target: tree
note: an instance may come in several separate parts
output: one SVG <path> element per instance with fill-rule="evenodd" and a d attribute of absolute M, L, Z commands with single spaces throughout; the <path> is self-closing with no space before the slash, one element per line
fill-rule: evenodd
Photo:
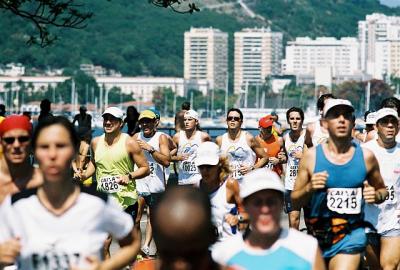
<path fill-rule="evenodd" d="M 0 9 L 13 13 L 16 16 L 28 21 L 33 24 L 36 33 L 30 34 L 30 38 L 28 40 L 28 44 L 38 44 L 42 47 L 49 45 L 57 39 L 57 36 L 53 33 L 52 28 L 69 28 L 80 29 L 86 27 L 88 20 L 93 16 L 93 12 L 87 11 L 88 7 L 87 4 L 83 4 L 76 0 L 0 0 Z M 156 6 L 170 8 L 176 12 L 183 13 L 192 13 L 199 10 L 197 6 L 189 0 L 149 0 L 149 2 Z M 189 2 L 188 5 L 180 5 L 185 2 Z"/>

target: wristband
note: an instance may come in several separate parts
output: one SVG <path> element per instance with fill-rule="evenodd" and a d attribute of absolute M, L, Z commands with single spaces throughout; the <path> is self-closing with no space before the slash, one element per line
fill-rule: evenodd
<path fill-rule="evenodd" d="M 154 147 L 152 147 L 147 151 L 151 154 L 153 154 L 155 151 Z"/>

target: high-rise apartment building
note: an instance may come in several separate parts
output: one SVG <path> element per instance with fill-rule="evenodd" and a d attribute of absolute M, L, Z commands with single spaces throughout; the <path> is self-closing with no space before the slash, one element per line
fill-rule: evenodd
<path fill-rule="evenodd" d="M 281 63 L 283 51 L 282 38 L 283 37 L 282 33 L 277 32 L 273 32 L 268 28 L 247 28 L 234 34 L 234 92 L 239 93 L 241 89 L 243 89 L 249 86 L 255 86 L 263 84 L 267 75 L 277 75 L 281 73 Z"/>
<path fill-rule="evenodd" d="M 228 68 L 228 34 L 213 28 L 191 28 L 190 31 L 185 32 L 184 37 L 184 78 L 188 80 L 207 80 L 209 84 L 209 89 L 225 89 L 227 80 Z"/>
<path fill-rule="evenodd" d="M 358 22 L 358 37 L 360 44 L 360 64 L 362 69 L 368 74 L 377 79 L 382 79 L 385 75 L 389 75 L 398 73 L 398 65 L 399 59 L 396 58 L 400 56 L 396 51 L 396 49 L 400 40 L 400 17 L 396 16 L 387 16 L 383 14 L 376 13 L 366 16 L 366 20 Z"/>
<path fill-rule="evenodd" d="M 340 40 L 330 37 L 319 37 L 313 40 L 308 37 L 303 37 L 287 43 L 285 59 L 282 62 L 283 73 L 286 75 L 307 76 L 314 77 L 319 69 L 323 70 L 330 69 L 332 76 L 355 75 L 360 73 L 359 60 L 359 44 L 356 38 L 341 38 Z"/>

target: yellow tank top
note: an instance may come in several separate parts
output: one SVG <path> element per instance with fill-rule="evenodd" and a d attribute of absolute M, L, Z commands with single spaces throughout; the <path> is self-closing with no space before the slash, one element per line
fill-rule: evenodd
<path fill-rule="evenodd" d="M 128 185 L 119 185 L 115 180 L 120 176 L 122 176 L 134 171 L 134 163 L 129 154 L 126 148 L 126 140 L 131 137 L 123 132 L 118 140 L 114 145 L 110 146 L 106 145 L 105 140 L 105 135 L 103 134 L 100 138 L 95 151 L 96 174 L 97 184 L 97 189 L 109 193 L 115 198 L 124 209 L 131 205 L 135 204 L 137 201 L 137 194 L 135 181 L 130 182 Z"/>

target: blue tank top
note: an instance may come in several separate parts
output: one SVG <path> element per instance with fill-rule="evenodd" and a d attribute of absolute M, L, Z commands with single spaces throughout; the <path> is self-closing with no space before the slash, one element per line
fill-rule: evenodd
<path fill-rule="evenodd" d="M 364 210 L 364 200 L 361 198 L 361 211 L 357 214 L 349 214 L 339 213 L 335 211 L 331 211 L 328 207 L 328 195 L 327 190 L 331 188 L 344 188 L 351 189 L 363 187 L 363 183 L 366 178 L 367 174 L 363 153 L 360 145 L 353 143 L 353 147 L 355 147 L 355 151 L 351 160 L 342 165 L 337 165 L 330 162 L 325 156 L 322 145 L 318 145 L 316 149 L 316 161 L 314 171 L 314 173 L 325 171 L 329 174 L 326 184 L 326 188 L 315 192 L 312 196 L 309 206 L 309 218 L 331 218 L 336 217 L 345 219 L 350 223 L 352 223 L 363 220 Z"/>

